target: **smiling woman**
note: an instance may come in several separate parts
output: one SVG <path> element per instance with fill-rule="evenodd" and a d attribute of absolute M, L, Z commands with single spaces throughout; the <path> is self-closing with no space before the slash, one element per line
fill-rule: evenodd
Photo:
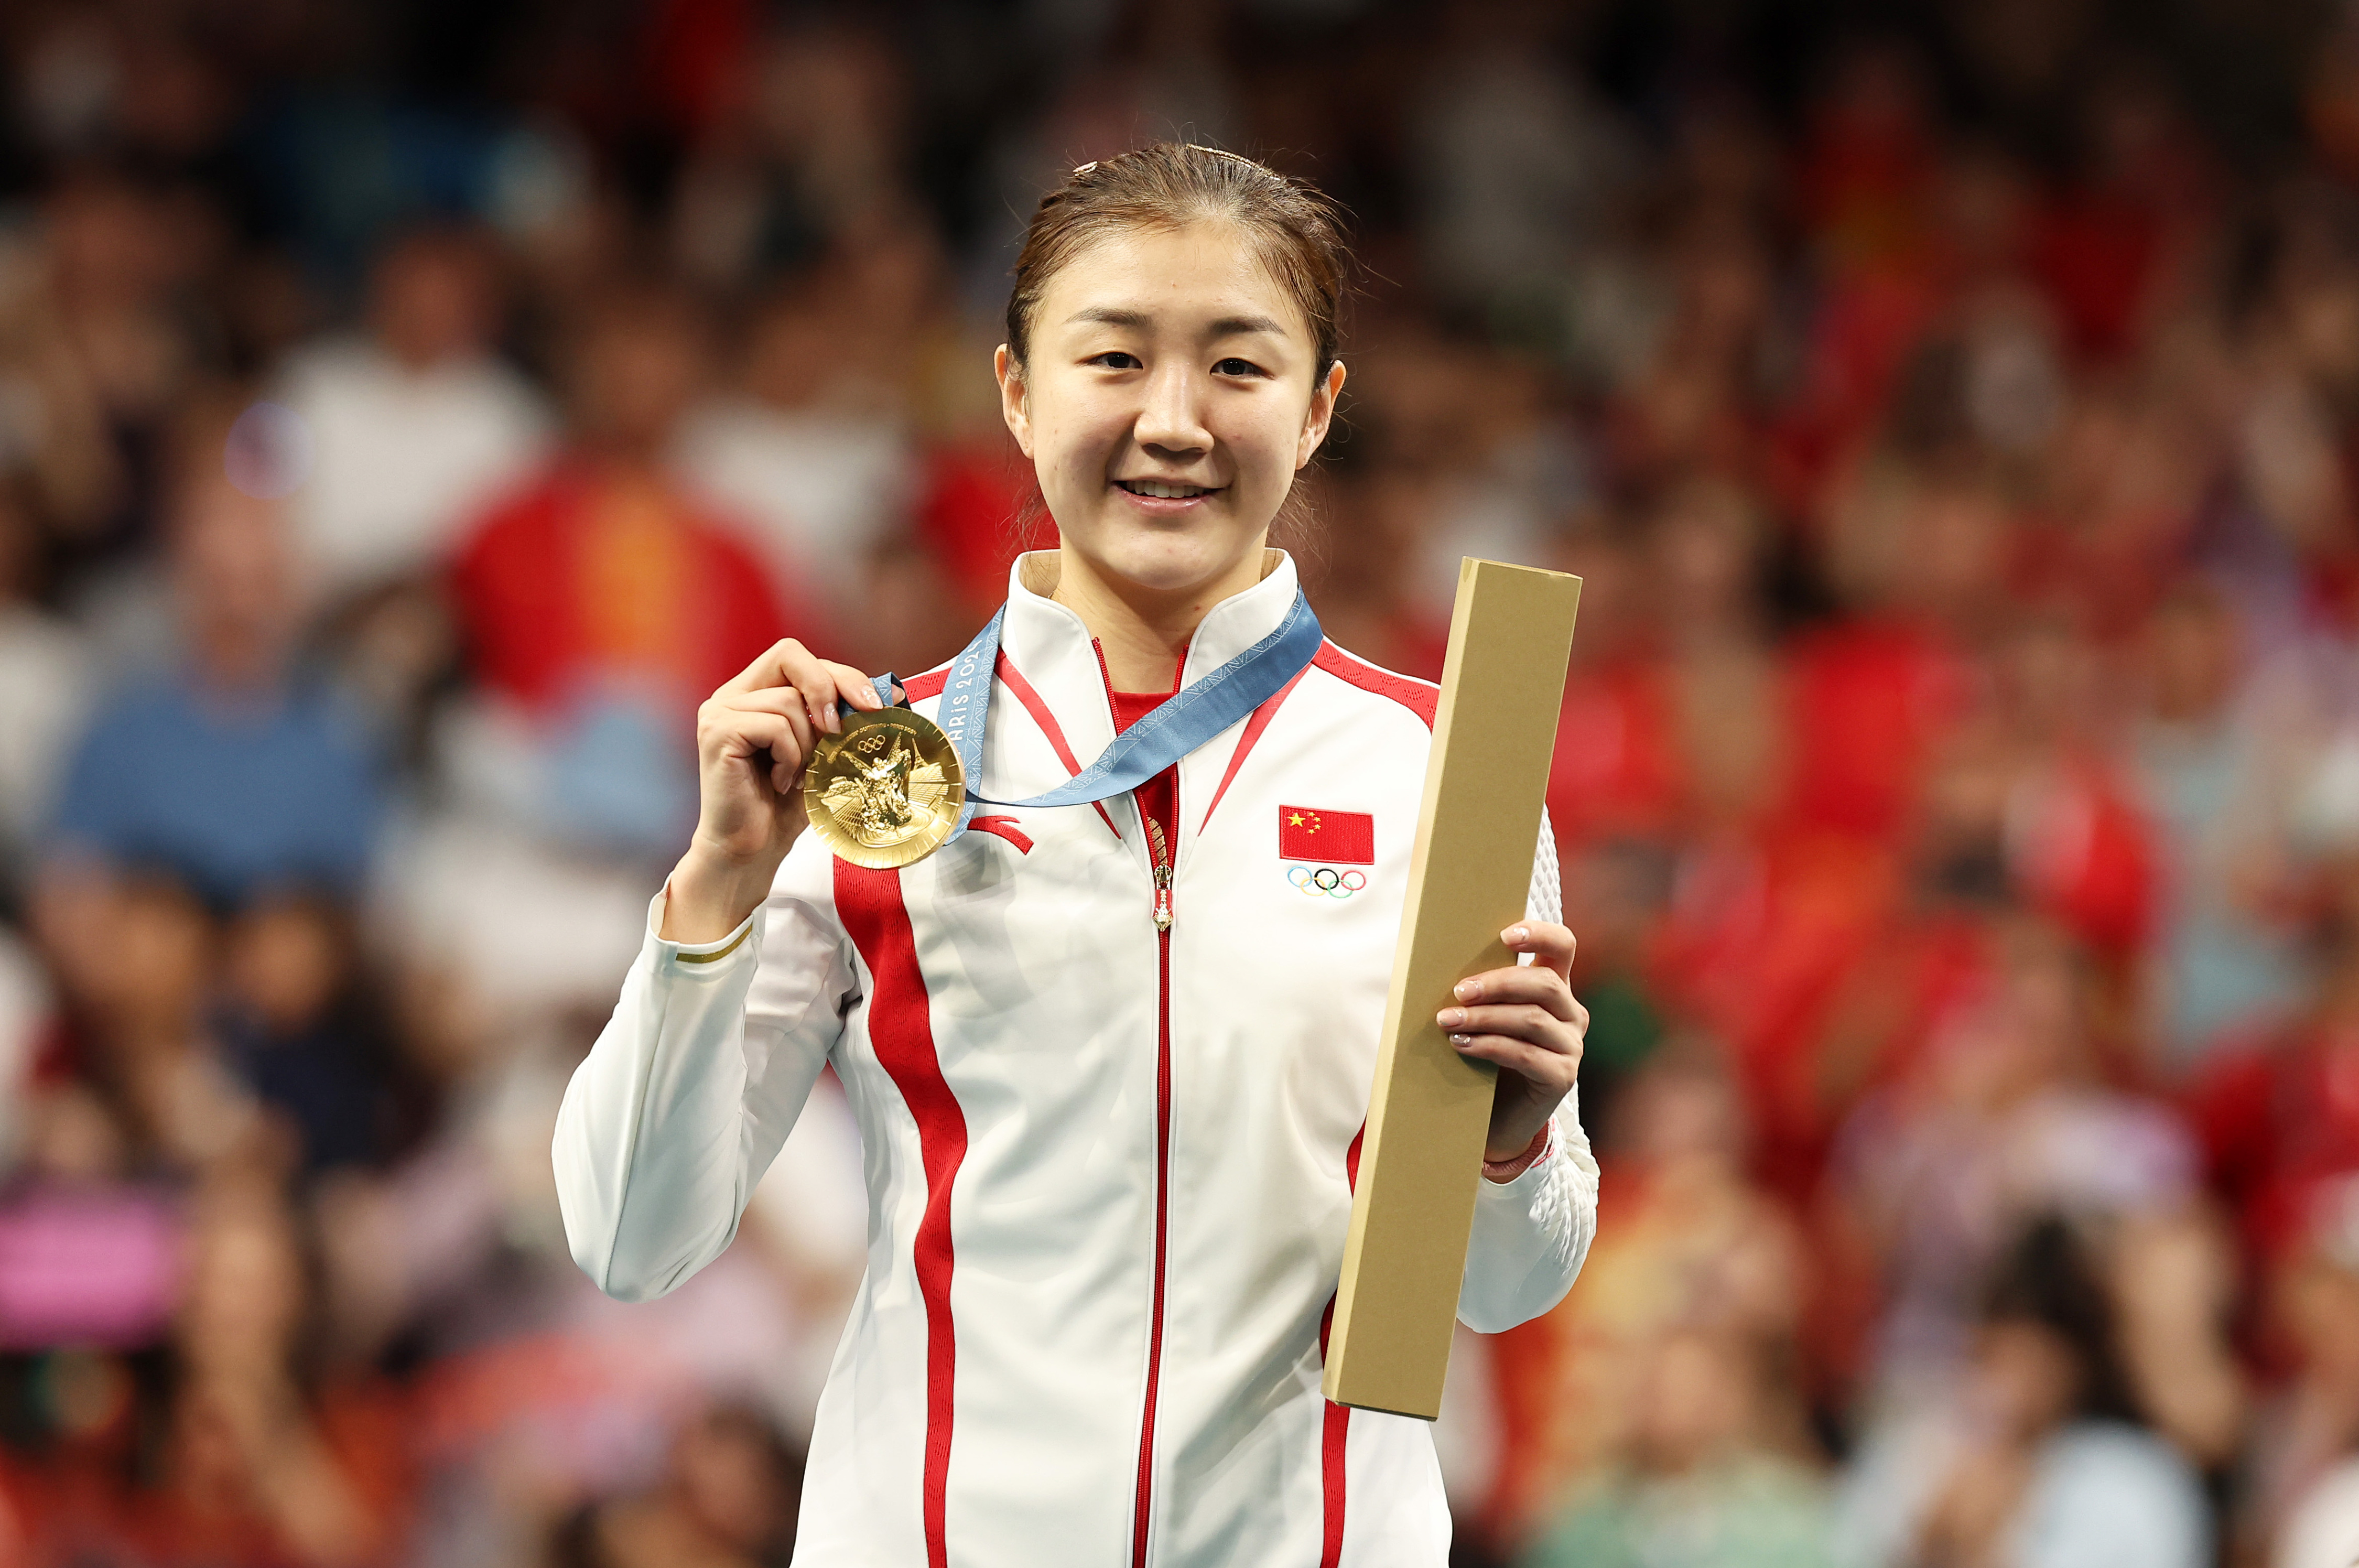
<path fill-rule="evenodd" d="M 1005 608 L 961 658 L 890 691 L 956 740 L 972 818 L 928 857 L 886 871 L 837 861 L 804 826 L 799 779 L 817 740 L 885 701 L 866 674 L 782 642 L 700 710 L 701 816 L 607 1028 L 569 1086 L 554 1152 L 575 1258 L 611 1294 L 659 1295 L 720 1253 L 821 1071 L 833 1067 L 862 1123 L 872 1212 L 869 1274 L 820 1406 L 798 1540 L 798 1563 L 1009 1562 L 1442 1565 L 1451 1531 L 1431 1438 L 1421 1421 L 1325 1404 L 1320 1380 L 1434 718 L 1434 689 L 1374 668 L 1324 641 L 1270 525 L 1328 432 L 1344 377 L 1335 327 L 1346 266 L 1333 210 L 1313 191 L 1234 154 L 1166 144 L 1081 168 L 1042 201 L 1019 260 L 996 372 L 1006 423 L 1032 463 L 1060 543 L 1017 561 Z M 1584 1031 L 1550 854 L 1537 857 L 1527 918 L 1502 937 L 1533 962 L 1471 977 L 1439 1019 L 1462 1051 L 1501 1067 L 1458 1315 L 1488 1333 L 1549 1310 L 1571 1285 L 1593 1230 L 1597 1179 L 1571 1093 Z"/>
<path fill-rule="evenodd" d="M 1160 690 L 1187 634 L 1212 605 L 1259 581 L 1268 524 L 1327 434 L 1346 372 L 1336 357 L 1347 262 L 1334 213 L 1325 200 L 1248 160 L 1201 147 L 1162 146 L 1082 168 L 1043 203 L 1017 262 L 997 369 L 1007 424 L 1036 469 L 1060 540 L 1058 593 L 1099 636 L 1110 674 L 1120 690 Z"/>

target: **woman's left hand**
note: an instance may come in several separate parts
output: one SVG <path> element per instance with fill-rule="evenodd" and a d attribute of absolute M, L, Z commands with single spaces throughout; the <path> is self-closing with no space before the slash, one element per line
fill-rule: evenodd
<path fill-rule="evenodd" d="M 1569 928 L 1529 920 L 1506 929 L 1501 938 L 1512 951 L 1534 954 L 1532 964 L 1499 968 L 1467 977 L 1453 989 L 1460 1005 L 1443 1008 L 1436 1017 L 1453 1047 L 1466 1056 L 1495 1063 L 1499 1069 L 1484 1158 L 1487 1163 L 1513 1160 L 1529 1147 L 1576 1081 L 1589 1015 L 1570 990 L 1569 976 L 1576 943 Z"/>

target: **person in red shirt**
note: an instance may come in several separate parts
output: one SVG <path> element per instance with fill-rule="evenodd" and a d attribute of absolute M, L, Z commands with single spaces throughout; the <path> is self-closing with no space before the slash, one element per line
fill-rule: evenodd
<path fill-rule="evenodd" d="M 681 483 L 668 463 L 674 430 L 703 382 L 707 354 L 703 323 L 687 297 L 655 287 L 620 289 L 592 307 L 576 332 L 570 365 L 572 438 L 539 478 L 495 506 L 473 529 L 452 566 L 448 585 L 475 677 L 497 711 L 516 719 L 554 801 L 543 827 L 570 842 L 629 854 L 669 840 L 695 811 L 695 779 L 681 760 L 695 700 L 782 636 L 832 636 L 812 608 L 789 599 L 735 528 Z"/>
<path fill-rule="evenodd" d="M 2280 1261 L 2301 1241 L 2320 1184 L 2359 1171 L 2359 857 L 2346 852 L 2327 877 L 2329 942 L 2313 1005 L 2281 1028 L 2217 1051 L 2188 1089 L 2185 1102 L 2205 1146 L 2215 1182 L 2237 1212 L 2245 1241 L 2256 1261 Z"/>
<path fill-rule="evenodd" d="M 625 689 L 679 713 L 782 635 L 828 635 L 812 608 L 784 593 L 734 527 L 673 478 L 664 461 L 678 420 L 701 388 L 707 351 L 703 325 L 687 298 L 658 288 L 629 288 L 607 297 L 582 321 L 570 365 L 572 440 L 534 483 L 497 505 L 473 528 L 452 568 L 451 585 L 478 679 L 492 691 L 550 719 L 600 694 Z"/>

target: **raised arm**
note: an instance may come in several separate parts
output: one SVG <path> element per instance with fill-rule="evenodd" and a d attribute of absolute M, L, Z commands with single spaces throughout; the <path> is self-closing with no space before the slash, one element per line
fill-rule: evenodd
<path fill-rule="evenodd" d="M 726 1248 L 755 1183 L 782 1144 L 841 1031 L 855 983 L 851 952 L 832 907 L 831 861 L 817 841 L 801 844 L 800 776 L 816 734 L 837 729 L 839 706 L 877 707 L 873 683 L 854 669 L 821 660 L 793 641 L 778 643 L 699 709 L 700 819 L 691 845 L 650 908 L 648 930 L 612 1018 L 568 1086 L 552 1149 L 569 1244 L 578 1264 L 608 1293 L 634 1301 L 664 1293 Z"/>
<path fill-rule="evenodd" d="M 796 640 L 785 639 L 775 646 L 702 703 L 698 715 L 700 817 L 690 848 L 667 881 L 671 898 L 662 910 L 660 934 L 668 940 L 700 945 L 728 937 L 769 894 L 779 866 L 806 823 L 799 782 L 817 735 L 837 733 L 841 706 L 873 711 L 880 706 L 871 679 L 850 666 L 820 659 Z"/>

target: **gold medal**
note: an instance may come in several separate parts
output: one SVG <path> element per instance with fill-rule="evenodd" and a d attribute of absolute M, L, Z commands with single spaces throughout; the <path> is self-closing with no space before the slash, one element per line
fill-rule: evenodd
<path fill-rule="evenodd" d="M 840 733 L 819 739 L 801 785 L 810 824 L 835 855 L 868 869 L 897 869 L 924 858 L 947 841 L 957 823 L 965 795 L 962 766 L 940 728 L 906 707 L 865 712 L 842 710 Z"/>

